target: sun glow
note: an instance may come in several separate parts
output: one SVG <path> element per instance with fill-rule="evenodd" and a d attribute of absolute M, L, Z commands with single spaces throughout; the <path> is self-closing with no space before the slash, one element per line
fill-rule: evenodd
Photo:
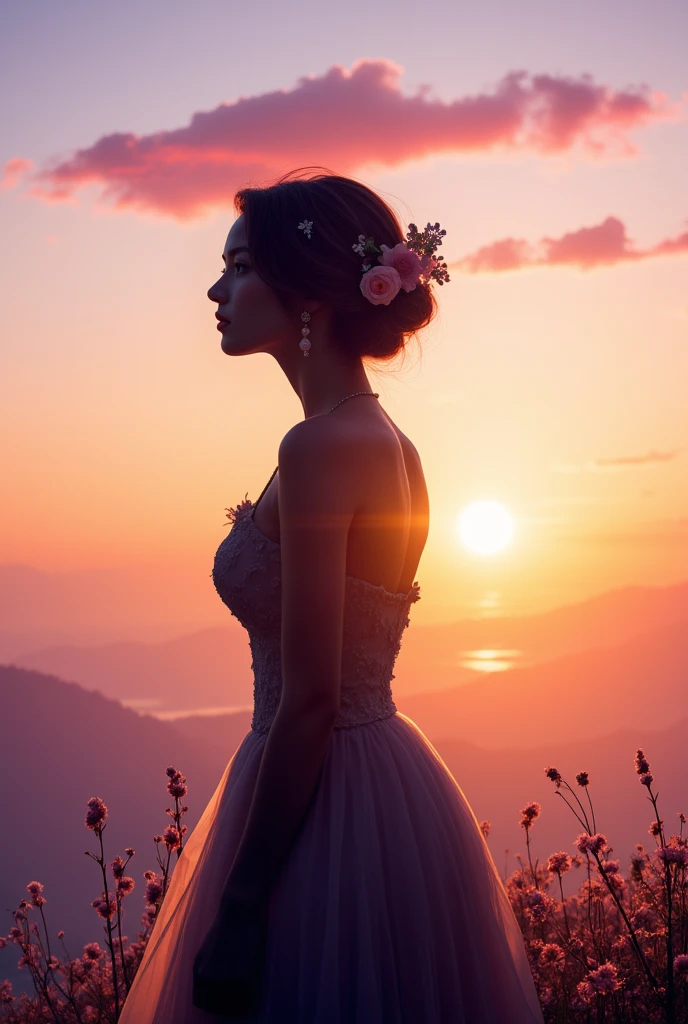
<path fill-rule="evenodd" d="M 513 518 L 504 506 L 492 500 L 484 500 L 471 503 L 462 513 L 459 519 L 459 536 L 469 549 L 478 554 L 487 555 L 500 551 L 510 543 L 514 533 L 514 525 Z"/>

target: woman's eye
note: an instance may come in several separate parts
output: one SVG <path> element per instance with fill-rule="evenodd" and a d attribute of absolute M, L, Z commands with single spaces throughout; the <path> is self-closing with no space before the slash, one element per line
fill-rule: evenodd
<path fill-rule="evenodd" d="M 247 269 L 248 269 L 248 265 L 242 263 L 238 261 L 237 261 L 232 265 L 236 268 L 237 267 L 241 267 Z M 223 266 L 221 272 L 223 274 L 225 273 L 227 268 Z"/>

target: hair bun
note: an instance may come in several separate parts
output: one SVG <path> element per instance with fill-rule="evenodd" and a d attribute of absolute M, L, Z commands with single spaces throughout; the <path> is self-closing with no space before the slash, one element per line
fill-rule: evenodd
<path fill-rule="evenodd" d="M 332 329 L 334 343 L 353 358 L 389 361 L 405 348 L 406 340 L 431 323 L 439 308 L 429 283 L 418 282 L 412 291 L 401 289 L 389 304 L 369 302 L 360 291 L 361 259 L 352 249 L 352 239 L 371 236 L 391 248 L 405 240 L 402 227 L 392 208 L 370 188 L 352 178 L 336 175 L 322 168 L 302 167 L 288 173 L 269 186 L 243 188 L 234 195 L 235 210 L 244 215 L 254 268 L 287 306 L 297 296 L 310 296 L 333 309 Z"/>

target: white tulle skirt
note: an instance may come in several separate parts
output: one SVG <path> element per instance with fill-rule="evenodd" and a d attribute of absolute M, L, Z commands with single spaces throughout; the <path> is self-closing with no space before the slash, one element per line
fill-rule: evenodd
<path fill-rule="evenodd" d="M 316 793 L 270 896 L 266 956 L 257 1024 L 544 1024 L 518 923 L 475 815 L 439 753 L 411 719 L 398 713 L 381 721 L 334 730 Z M 189 834 L 120 1019 L 120 1024 L 216 1024 L 223 1019 L 195 1008 L 192 1001 L 193 959 L 214 917 L 221 888 L 233 860 L 248 814 L 266 735 L 249 731 L 238 747 L 195 829 Z"/>

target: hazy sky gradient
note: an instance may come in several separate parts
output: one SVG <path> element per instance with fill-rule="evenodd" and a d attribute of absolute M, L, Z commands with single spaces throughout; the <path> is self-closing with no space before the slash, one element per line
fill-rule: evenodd
<path fill-rule="evenodd" d="M 441 221 L 452 282 L 437 290 L 442 312 L 421 340 L 425 353 L 396 376 L 370 377 L 384 405 L 422 453 L 430 494 L 432 527 L 418 573 L 424 599 L 413 609 L 416 621 L 444 620 L 479 610 L 490 592 L 507 615 L 549 608 L 624 584 L 673 583 L 688 576 L 688 287 L 688 78 L 685 58 L 688 6 L 678 1 L 646 4 L 435 4 L 428 18 L 417 5 L 317 4 L 122 3 L 108 9 L 84 3 L 6 5 L 0 14 L 0 80 L 6 100 L 0 154 L 5 177 L 0 199 L 4 243 L 0 249 L 3 324 L 0 469 L 8 497 L 0 507 L 0 562 L 58 572 L 140 567 L 154 603 L 151 569 L 194 581 L 191 614 L 221 622 L 223 613 L 208 577 L 215 549 L 226 532 L 224 509 L 259 493 L 275 467 L 279 440 L 303 411 L 275 362 L 267 356 L 231 360 L 222 353 L 207 289 L 219 274 L 221 249 L 232 220 L 231 196 L 256 166 L 275 173 L 316 161 L 364 180 L 390 200 L 405 224 Z M 457 518 L 469 501 L 500 500 L 516 518 L 516 539 L 507 551 L 487 559 L 468 552 L 457 538 Z M 516 75 L 526 98 L 516 103 L 505 84 Z"/>

